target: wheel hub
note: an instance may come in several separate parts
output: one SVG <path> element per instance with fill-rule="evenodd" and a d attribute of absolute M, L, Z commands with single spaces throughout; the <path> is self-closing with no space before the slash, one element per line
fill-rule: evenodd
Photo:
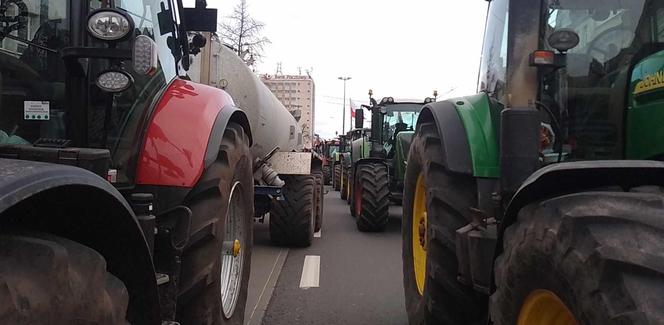
<path fill-rule="evenodd" d="M 415 188 L 415 194 L 413 202 L 412 215 L 412 233 L 411 231 L 412 241 L 413 271 L 414 272 L 417 288 L 420 295 L 424 294 L 425 281 L 426 277 L 426 267 L 427 227 L 427 221 L 426 200 L 425 196 L 426 190 L 424 182 L 424 178 L 422 174 L 419 174 Z"/>
<path fill-rule="evenodd" d="M 517 325 L 574 325 L 579 324 L 572 313 L 562 300 L 554 293 L 548 290 L 540 289 L 535 289 L 526 298 L 520 310 Z"/>

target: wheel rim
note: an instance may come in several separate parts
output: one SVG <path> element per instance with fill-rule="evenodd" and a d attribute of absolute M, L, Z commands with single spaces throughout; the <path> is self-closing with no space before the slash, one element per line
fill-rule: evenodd
<path fill-rule="evenodd" d="M 415 276 L 418 292 L 423 296 L 426 274 L 426 246 L 427 240 L 426 236 L 427 232 L 427 222 L 426 199 L 425 195 L 426 189 L 424 183 L 424 178 L 422 174 L 420 174 L 417 179 L 412 215 L 412 239 L 413 263 Z"/>
<path fill-rule="evenodd" d="M 247 231 L 244 227 L 244 218 L 246 218 L 246 212 L 242 203 L 242 188 L 241 183 L 237 182 L 233 185 L 229 199 L 228 210 L 225 220 L 225 227 L 222 247 L 221 272 L 221 288 L 222 310 L 225 317 L 230 318 L 233 314 L 235 308 L 241 291 L 242 277 L 244 265 L 244 255 L 241 250 L 246 244 L 246 235 Z"/>
<path fill-rule="evenodd" d="M 574 325 L 579 324 L 569 309 L 561 299 L 555 294 L 549 290 L 537 289 L 529 294 L 521 308 L 517 325 Z"/>

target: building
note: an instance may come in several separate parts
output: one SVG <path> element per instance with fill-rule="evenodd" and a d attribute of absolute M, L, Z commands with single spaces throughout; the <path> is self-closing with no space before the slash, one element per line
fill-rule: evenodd
<path fill-rule="evenodd" d="M 312 148 L 313 134 L 314 136 L 315 100 L 315 85 L 313 80 L 310 75 L 275 75 L 263 74 L 260 78 L 265 84 L 298 121 L 303 133 L 303 142 L 305 148 Z"/>

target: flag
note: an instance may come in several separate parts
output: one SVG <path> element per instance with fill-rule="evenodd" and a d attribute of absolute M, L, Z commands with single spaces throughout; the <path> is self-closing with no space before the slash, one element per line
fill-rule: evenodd
<path fill-rule="evenodd" d="M 351 117 L 354 118 L 355 116 L 356 106 L 354 102 L 349 98 L 350 105 L 350 109 Z"/>

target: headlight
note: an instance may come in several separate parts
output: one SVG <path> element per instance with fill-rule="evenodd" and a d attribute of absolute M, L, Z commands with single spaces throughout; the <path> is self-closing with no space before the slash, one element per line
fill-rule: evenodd
<path fill-rule="evenodd" d="M 134 40 L 132 57 L 134 70 L 138 73 L 145 75 L 151 75 L 157 70 L 158 64 L 157 45 L 151 38 L 145 35 L 140 35 Z"/>
<path fill-rule="evenodd" d="M 106 41 L 114 41 L 119 40 L 127 36 L 133 29 L 133 21 L 129 16 L 118 10 L 106 9 L 102 9 L 94 12 L 89 16 L 87 24 L 88 32 L 94 37 Z"/>
<path fill-rule="evenodd" d="M 97 78 L 96 83 L 98 87 L 107 92 L 115 93 L 123 91 L 127 89 L 132 85 L 133 81 L 132 77 L 128 74 L 122 71 L 116 70 L 109 70 L 101 73 Z"/>

